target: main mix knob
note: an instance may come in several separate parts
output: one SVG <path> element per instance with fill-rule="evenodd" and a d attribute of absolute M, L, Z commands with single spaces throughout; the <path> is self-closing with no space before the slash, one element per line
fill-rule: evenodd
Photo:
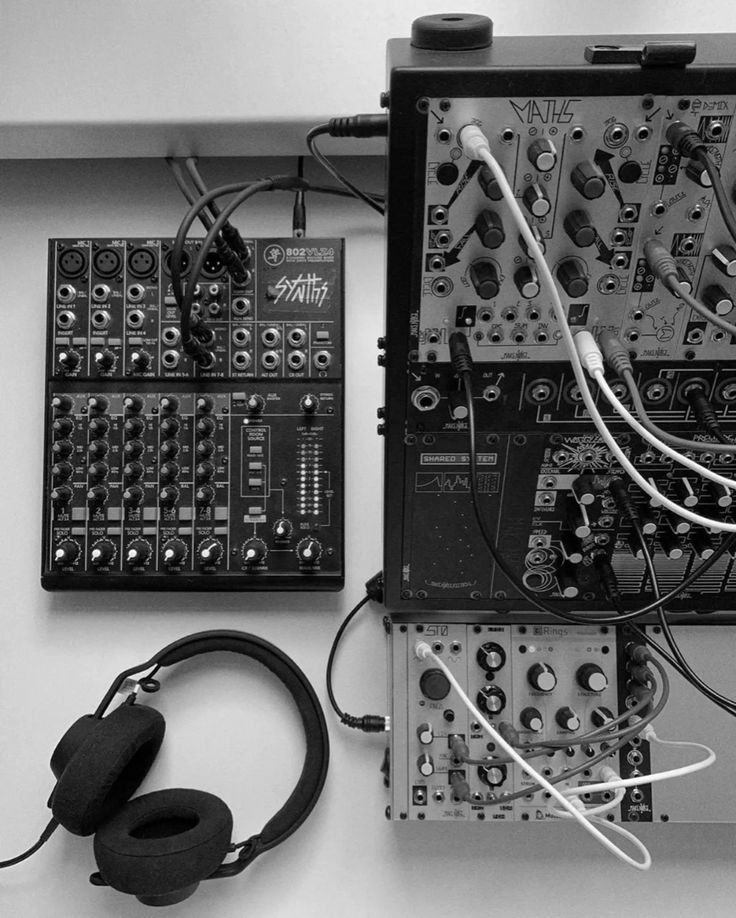
<path fill-rule="evenodd" d="M 312 414 L 316 412 L 319 406 L 319 399 L 315 395 L 308 393 L 301 397 L 299 404 L 301 410 L 307 414 Z"/>
<path fill-rule="evenodd" d="M 298 543 L 297 548 L 297 555 L 301 563 L 306 564 L 315 564 L 319 559 L 322 552 L 322 547 L 320 543 L 312 538 L 305 538 Z"/>

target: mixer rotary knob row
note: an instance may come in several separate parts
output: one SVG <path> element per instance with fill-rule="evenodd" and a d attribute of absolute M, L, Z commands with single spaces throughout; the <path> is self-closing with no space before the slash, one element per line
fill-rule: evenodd
<path fill-rule="evenodd" d="M 308 565 L 315 564 L 319 559 L 322 553 L 322 545 L 316 540 L 312 538 L 305 538 L 299 542 L 296 549 L 297 557 L 302 564 Z"/>
<path fill-rule="evenodd" d="M 54 550 L 53 557 L 54 563 L 60 566 L 66 566 L 74 564 L 79 558 L 81 553 L 81 547 L 77 541 L 70 539 L 64 539 L 57 544 Z"/>
<path fill-rule="evenodd" d="M 210 565 L 215 565 L 219 563 L 223 556 L 223 548 L 222 544 L 219 540 L 212 538 L 207 538 L 202 541 L 198 547 L 197 552 L 199 559 L 203 564 Z"/>
<path fill-rule="evenodd" d="M 127 547 L 125 553 L 125 560 L 128 565 L 132 567 L 144 567 L 149 563 L 152 555 L 152 548 L 151 543 L 144 539 L 134 539 Z"/>
<path fill-rule="evenodd" d="M 95 567 L 106 567 L 114 562 L 117 552 L 115 544 L 107 538 L 94 543 L 90 552 L 90 563 Z"/>
<path fill-rule="evenodd" d="M 242 554 L 244 562 L 249 565 L 258 564 L 264 561 L 268 553 L 268 549 L 266 544 L 262 539 L 256 538 L 251 538 L 244 542 L 242 548 Z"/>
<path fill-rule="evenodd" d="M 66 438 L 71 434 L 74 429 L 74 423 L 71 418 L 62 416 L 55 419 L 52 423 L 52 428 L 54 439 L 61 439 Z"/>
<path fill-rule="evenodd" d="M 181 539 L 170 539 L 165 542 L 162 551 L 162 557 L 165 564 L 171 566 L 180 564 L 186 560 L 187 554 L 187 546 Z"/>

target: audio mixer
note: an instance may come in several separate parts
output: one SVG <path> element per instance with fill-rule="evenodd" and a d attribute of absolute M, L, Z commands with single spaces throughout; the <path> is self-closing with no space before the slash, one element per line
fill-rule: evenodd
<path fill-rule="evenodd" d="M 179 311 L 172 293 L 169 269 L 173 239 L 54 239 L 49 242 L 48 318 L 42 584 L 45 588 L 331 590 L 343 587 L 343 392 L 344 366 L 343 241 L 339 239 L 274 239 L 246 239 L 249 261 L 243 284 L 235 285 L 215 249 L 207 258 L 192 310 L 206 321 L 214 363 L 205 371 L 180 351 Z M 184 253 L 184 279 L 201 245 L 190 239 Z"/>
<path fill-rule="evenodd" d="M 670 433 L 690 440 L 686 456 L 729 478 L 736 455 L 712 449 L 712 422 L 724 438 L 736 429 L 735 337 L 716 322 L 736 319 L 736 249 L 716 202 L 710 176 L 677 140 L 689 129 L 717 167 L 729 196 L 736 177 L 733 155 L 736 75 L 730 43 L 720 35 L 675 42 L 626 37 L 488 38 L 487 43 L 420 31 L 389 43 L 389 197 L 386 337 L 379 342 L 386 371 L 385 569 L 387 602 L 394 613 L 444 610 L 523 612 L 531 606 L 492 560 L 475 521 L 470 483 L 468 406 L 449 351 L 453 334 L 463 335 L 471 368 L 480 511 L 513 573 L 535 597 L 572 610 L 611 608 L 600 578 L 600 563 L 610 565 L 626 608 L 653 597 L 625 507 L 643 519 L 662 590 L 672 588 L 722 544 L 717 529 L 681 520 L 635 485 L 593 425 L 570 364 L 548 289 L 489 166 L 469 156 L 460 139 L 464 126 L 480 127 L 551 270 L 570 330 L 614 334 L 632 363 L 635 382 L 652 420 Z M 667 497 L 717 522 L 733 525 L 731 491 L 681 467 L 629 429 L 591 382 L 594 401 L 629 461 Z M 736 599 L 736 564 L 726 551 L 695 586 L 671 602 L 673 611 L 728 611 Z M 679 286 L 702 300 L 706 315 L 697 313 L 662 283 L 652 251 L 673 260 Z M 627 386 L 611 375 L 614 393 L 631 408 Z"/>

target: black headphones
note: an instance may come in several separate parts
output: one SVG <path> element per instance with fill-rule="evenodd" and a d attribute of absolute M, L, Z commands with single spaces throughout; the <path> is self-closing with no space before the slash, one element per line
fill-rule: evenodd
<path fill-rule="evenodd" d="M 68 729 L 51 756 L 51 768 L 57 781 L 48 803 L 54 817 L 37 843 L 24 854 L 0 864 L 9 867 L 37 851 L 59 824 L 77 836 L 94 835 L 94 852 L 99 872 L 90 876 L 91 883 L 132 894 L 146 905 L 168 905 L 184 900 L 196 890 L 201 880 L 236 876 L 260 854 L 280 844 L 302 824 L 318 800 L 326 778 L 329 756 L 329 742 L 323 710 L 307 677 L 289 657 L 267 641 L 240 631 L 217 630 L 197 633 L 171 643 L 147 661 L 118 674 L 94 714 L 81 717 Z M 257 834 L 242 842 L 231 842 L 233 819 L 227 804 L 213 794 L 191 789 L 167 789 L 148 793 L 128 801 L 150 769 L 164 738 L 165 718 L 154 708 L 135 704 L 137 688 L 150 694 L 161 687 L 155 676 L 160 669 L 202 654 L 221 651 L 237 652 L 263 663 L 284 685 L 297 703 L 306 738 L 306 755 L 299 780 L 285 804 Z M 116 693 L 130 691 L 124 703 L 103 718 Z M 134 681 L 131 676 L 149 670 L 149 674 Z M 237 851 L 237 858 L 225 864 L 226 856 Z"/>

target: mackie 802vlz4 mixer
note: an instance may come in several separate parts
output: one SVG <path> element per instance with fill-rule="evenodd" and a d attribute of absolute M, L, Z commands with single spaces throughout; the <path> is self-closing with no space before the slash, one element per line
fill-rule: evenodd
<path fill-rule="evenodd" d="M 387 603 L 394 613 L 441 610 L 530 612 L 530 606 L 492 561 L 477 525 L 470 493 L 467 406 L 450 357 L 450 337 L 464 334 L 472 364 L 480 510 L 515 577 L 540 599 L 570 610 L 611 609 L 598 575 L 601 562 L 611 564 L 625 608 L 653 597 L 614 478 L 644 519 L 661 587 L 668 590 L 720 545 L 721 535 L 672 516 L 632 483 L 591 422 L 565 350 L 550 298 L 489 167 L 467 156 L 458 138 L 464 125 L 479 125 L 548 261 L 572 331 L 614 332 L 628 351 L 642 400 L 656 424 L 693 442 L 689 457 L 728 475 L 736 456 L 710 450 L 691 397 L 702 396 L 724 435 L 733 434 L 736 402 L 735 338 L 674 297 L 657 278 L 645 255 L 645 242 L 652 238 L 675 260 L 681 287 L 691 289 L 716 317 L 736 318 L 736 252 L 703 167 L 674 144 L 669 130 L 678 120 L 698 134 L 730 194 L 736 173 L 733 151 L 736 74 L 731 41 L 715 34 L 677 43 L 634 36 L 500 37 L 486 46 L 420 30 L 411 42 L 399 39 L 389 42 L 389 191 L 387 311 L 385 348 L 386 402 L 385 578 Z M 713 519 L 733 522 L 730 492 L 675 464 L 627 428 L 591 382 L 596 405 L 630 461 L 667 496 Z M 669 606 L 677 611 L 715 612 L 735 607 L 736 565 L 728 552 L 695 585 Z M 625 384 L 612 378 L 614 391 L 631 407 Z M 464 17 L 449 17 L 448 30 Z"/>
<path fill-rule="evenodd" d="M 213 333 L 213 369 L 202 370 L 180 351 L 179 312 L 172 294 L 168 265 L 173 241 L 156 239 L 51 239 L 49 260 L 45 470 L 42 583 L 45 588 L 331 590 L 343 587 L 343 241 L 338 239 L 246 239 L 251 254 L 247 284 L 235 288 L 215 251 L 207 260 L 194 304 Z M 199 245 L 188 241 L 183 263 L 190 267 Z"/>

